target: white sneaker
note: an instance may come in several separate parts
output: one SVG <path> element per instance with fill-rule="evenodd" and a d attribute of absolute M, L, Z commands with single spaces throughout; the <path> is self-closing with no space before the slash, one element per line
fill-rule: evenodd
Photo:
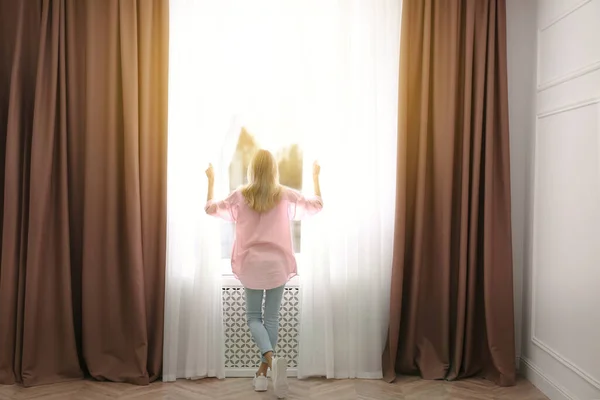
<path fill-rule="evenodd" d="M 268 387 L 268 381 L 265 375 L 255 375 L 253 382 L 254 390 L 257 392 L 263 392 L 267 391 Z"/>
<path fill-rule="evenodd" d="M 287 397 L 289 391 L 289 387 L 287 379 L 287 360 L 283 357 L 279 358 L 275 356 L 272 361 L 272 378 L 275 394 L 280 400 Z"/>

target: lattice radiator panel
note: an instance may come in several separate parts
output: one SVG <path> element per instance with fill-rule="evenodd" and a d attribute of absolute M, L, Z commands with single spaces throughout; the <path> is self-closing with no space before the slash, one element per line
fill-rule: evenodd
<path fill-rule="evenodd" d="M 253 341 L 246 322 L 245 311 L 244 292 L 242 287 L 224 287 L 222 292 L 225 330 L 225 369 L 245 369 L 257 367 L 260 361 L 259 351 Z M 299 317 L 299 287 L 286 287 L 283 298 L 280 318 L 279 341 L 276 353 L 285 356 L 288 360 L 288 365 L 291 369 L 297 367 Z"/>

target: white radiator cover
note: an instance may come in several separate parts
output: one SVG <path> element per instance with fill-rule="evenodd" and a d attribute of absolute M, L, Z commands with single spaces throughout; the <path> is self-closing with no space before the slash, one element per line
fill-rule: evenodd
<path fill-rule="evenodd" d="M 244 292 L 242 287 L 232 285 L 223 287 L 222 291 L 225 338 L 225 367 L 227 376 L 251 376 L 260 362 L 260 352 L 253 341 L 246 322 Z M 275 353 L 284 356 L 288 359 L 288 366 L 292 373 L 297 367 L 299 316 L 299 287 L 290 286 L 285 288 L 280 317 L 279 340 Z"/>

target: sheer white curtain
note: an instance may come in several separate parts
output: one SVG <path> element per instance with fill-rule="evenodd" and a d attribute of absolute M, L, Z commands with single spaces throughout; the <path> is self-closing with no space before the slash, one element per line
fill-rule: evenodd
<path fill-rule="evenodd" d="M 302 295 L 299 376 L 355 377 L 374 378 L 381 377 L 381 357 L 387 324 L 395 186 L 397 86 L 401 0 L 170 0 L 170 32 L 168 262 L 165 329 L 165 380 L 181 377 L 223 376 L 223 336 L 221 316 L 219 224 L 202 214 L 206 194 L 204 170 L 208 162 L 214 162 L 217 173 L 217 196 L 227 194 L 227 156 L 233 152 L 239 127 L 246 126 L 262 146 L 272 150 L 298 143 L 304 151 L 304 191 L 311 192 L 311 161 L 318 158 L 323 167 L 322 186 L 326 208 L 323 214 L 302 224 L 301 291 Z"/>
<path fill-rule="evenodd" d="M 169 130 L 167 208 L 167 263 L 165 297 L 165 329 L 163 367 L 163 381 L 173 381 L 179 378 L 224 377 L 224 338 L 222 314 L 219 222 L 205 215 L 203 206 L 206 200 L 206 180 L 204 173 L 209 161 L 216 159 L 226 140 L 213 137 L 216 127 L 206 126 L 213 121 L 203 117 L 212 110 L 200 90 L 206 81 L 205 72 L 196 68 L 206 62 L 204 54 L 195 47 L 190 39 L 202 34 L 189 10 L 194 8 L 194 1 L 170 1 Z"/>
<path fill-rule="evenodd" d="M 397 0 L 337 2 L 329 21 L 335 52 L 319 84 L 322 106 L 321 127 L 315 127 L 308 146 L 322 162 L 322 189 L 325 207 L 322 214 L 304 224 L 302 233 L 303 263 L 300 276 L 301 288 L 301 308 L 298 377 L 323 376 L 330 378 L 361 378 L 376 379 L 382 377 L 381 357 L 385 344 L 388 322 L 395 202 L 397 111 L 401 2 Z"/>

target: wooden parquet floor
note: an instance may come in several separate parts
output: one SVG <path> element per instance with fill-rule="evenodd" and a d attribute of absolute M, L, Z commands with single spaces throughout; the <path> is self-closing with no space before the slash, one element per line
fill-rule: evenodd
<path fill-rule="evenodd" d="M 290 399 L 325 400 L 485 400 L 547 400 L 547 398 L 528 381 L 521 379 L 515 387 L 502 388 L 482 379 L 472 379 L 454 382 L 428 381 L 413 377 L 403 377 L 393 384 L 370 380 L 330 380 L 318 379 L 302 380 L 290 379 Z M 49 385 L 25 389 L 19 386 L 0 386 L 0 400 L 22 400 L 26 399 L 61 400 L 128 400 L 132 399 L 147 400 L 275 400 L 271 385 L 268 392 L 260 393 L 253 392 L 251 379 L 233 378 L 221 381 L 210 379 L 194 381 L 182 380 L 172 383 L 157 382 L 145 387 L 127 384 L 87 381 L 79 381 Z"/>

